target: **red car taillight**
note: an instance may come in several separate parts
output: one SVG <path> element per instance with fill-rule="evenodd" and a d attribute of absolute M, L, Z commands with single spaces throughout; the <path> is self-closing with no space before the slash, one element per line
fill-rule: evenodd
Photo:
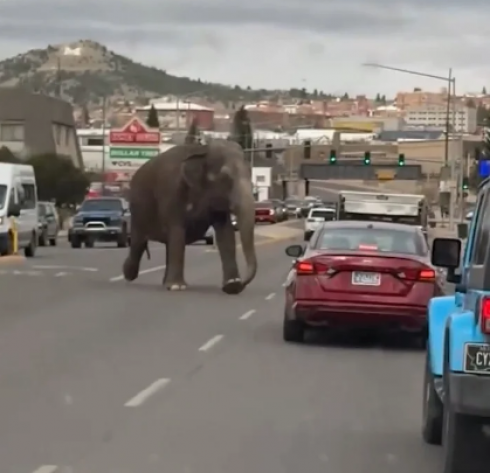
<path fill-rule="evenodd" d="M 296 263 L 295 268 L 297 275 L 313 275 L 323 271 L 327 271 L 328 267 L 322 264 L 316 263 L 309 261 L 301 261 Z"/>
<path fill-rule="evenodd" d="M 485 335 L 490 335 L 490 298 L 484 296 L 481 301 L 480 312 L 480 324 L 481 330 Z"/>
<path fill-rule="evenodd" d="M 434 270 L 430 269 L 408 269 L 398 273 L 398 278 L 413 281 L 434 282 L 436 278 L 436 274 Z"/>

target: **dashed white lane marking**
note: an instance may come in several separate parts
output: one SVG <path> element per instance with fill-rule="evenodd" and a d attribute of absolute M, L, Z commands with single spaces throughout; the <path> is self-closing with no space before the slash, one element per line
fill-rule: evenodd
<path fill-rule="evenodd" d="M 160 265 L 162 266 L 158 266 L 143 270 L 139 272 L 139 275 L 147 274 L 150 273 L 163 270 L 166 268 L 166 265 Z M 109 281 L 112 282 L 122 281 L 124 278 L 124 274 L 123 276 L 122 274 L 117 276 L 110 279 Z"/>
<path fill-rule="evenodd" d="M 58 469 L 58 467 L 54 465 L 43 465 L 34 471 L 33 473 L 53 473 L 57 471 Z"/>
<path fill-rule="evenodd" d="M 76 270 L 90 272 L 98 272 L 99 270 L 98 268 L 88 267 L 77 267 L 73 266 L 55 265 L 33 265 L 35 266 L 31 266 L 35 269 L 55 269 Z"/>
<path fill-rule="evenodd" d="M 69 274 L 70 273 L 64 272 L 59 272 L 55 274 L 55 277 L 63 277 Z"/>
<path fill-rule="evenodd" d="M 276 294 L 277 293 L 271 293 L 267 296 L 266 296 L 265 300 L 270 300 L 274 298 Z"/>
<path fill-rule="evenodd" d="M 166 378 L 162 378 L 157 380 L 149 386 L 140 392 L 125 404 L 126 407 L 136 407 L 140 406 L 148 400 L 152 396 L 156 393 L 161 390 L 170 383 L 170 379 Z"/>
<path fill-rule="evenodd" d="M 208 351 L 218 343 L 224 338 L 224 335 L 216 335 L 209 340 L 203 345 L 199 348 L 199 352 L 204 352 Z"/>
<path fill-rule="evenodd" d="M 241 316 L 240 315 L 239 320 L 246 320 L 252 316 L 256 311 L 257 310 L 253 309 L 246 312 Z"/>

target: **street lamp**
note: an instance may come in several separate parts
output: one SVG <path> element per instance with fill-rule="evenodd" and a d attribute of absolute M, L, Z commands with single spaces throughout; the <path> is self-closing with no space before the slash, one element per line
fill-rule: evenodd
<path fill-rule="evenodd" d="M 456 132 L 456 88 L 456 80 L 452 73 L 452 69 L 450 68 L 446 77 L 412 70 L 388 66 L 375 63 L 364 63 L 363 66 L 374 68 L 394 71 L 421 77 L 425 77 L 445 82 L 447 85 L 447 106 L 445 130 L 444 161 L 446 169 L 450 163 L 450 179 L 453 184 L 456 176 L 456 155 L 453 153 L 449 164 L 449 138 L 451 126 L 451 121 L 450 117 L 451 111 L 451 101 L 453 104 L 452 117 L 453 127 L 453 131 Z M 454 187 L 458 186 L 451 186 L 450 199 L 450 211 L 449 222 L 451 230 L 454 226 L 454 222 L 455 198 L 456 196 Z"/>

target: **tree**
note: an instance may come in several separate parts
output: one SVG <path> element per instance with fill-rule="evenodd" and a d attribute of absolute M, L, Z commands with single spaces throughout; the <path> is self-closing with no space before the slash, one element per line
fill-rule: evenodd
<path fill-rule="evenodd" d="M 43 200 L 50 201 L 54 200 L 58 207 L 66 205 L 75 205 L 80 203 L 84 199 L 90 184 L 89 178 L 83 171 L 76 167 L 69 158 L 55 154 L 49 153 L 31 156 L 25 163 L 33 166 L 35 173 L 38 191 L 38 199 Z"/>
<path fill-rule="evenodd" d="M 197 118 L 194 118 L 190 126 L 185 139 L 185 143 L 188 144 L 196 143 L 199 141 L 199 137 L 200 133 L 199 132 Z"/>
<path fill-rule="evenodd" d="M 486 87 L 483 87 L 482 90 L 482 95 L 487 95 L 487 91 Z"/>
<path fill-rule="evenodd" d="M 81 112 L 81 119 L 84 126 L 89 126 L 91 121 L 89 112 L 88 107 L 85 103 L 82 107 Z"/>
<path fill-rule="evenodd" d="M 10 163 L 17 164 L 22 162 L 17 156 L 13 154 L 11 150 L 7 147 L 3 145 L 0 149 L 0 162 L 5 163 Z"/>
<path fill-rule="evenodd" d="M 159 122 L 158 113 L 153 104 L 152 104 L 148 112 L 148 116 L 146 122 L 149 128 L 159 128 L 160 126 Z"/>
<path fill-rule="evenodd" d="M 235 114 L 233 119 L 232 128 L 230 139 L 237 142 L 244 150 L 248 150 L 253 148 L 253 132 L 251 123 L 250 118 L 247 111 L 243 105 Z"/>
<path fill-rule="evenodd" d="M 379 93 L 377 93 L 375 98 L 375 102 L 378 103 L 382 102 L 381 101 L 381 97 Z"/>

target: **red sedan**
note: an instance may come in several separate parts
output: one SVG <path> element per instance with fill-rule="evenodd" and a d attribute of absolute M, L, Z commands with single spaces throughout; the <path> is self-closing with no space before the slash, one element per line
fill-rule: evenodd
<path fill-rule="evenodd" d="M 287 278 L 283 332 L 283 339 L 288 342 L 303 342 L 307 328 L 350 329 L 411 332 L 425 338 L 427 323 L 426 315 L 428 303 L 431 297 L 443 294 L 443 276 L 431 266 L 428 247 L 422 231 L 414 226 L 393 223 L 352 221 L 328 221 L 315 232 L 306 250 L 300 244 L 286 248 L 286 255 L 297 258 Z"/>
<path fill-rule="evenodd" d="M 278 213 L 276 208 L 275 203 L 268 201 L 255 202 L 255 223 L 269 223 L 273 224 L 278 222 L 279 218 Z"/>

